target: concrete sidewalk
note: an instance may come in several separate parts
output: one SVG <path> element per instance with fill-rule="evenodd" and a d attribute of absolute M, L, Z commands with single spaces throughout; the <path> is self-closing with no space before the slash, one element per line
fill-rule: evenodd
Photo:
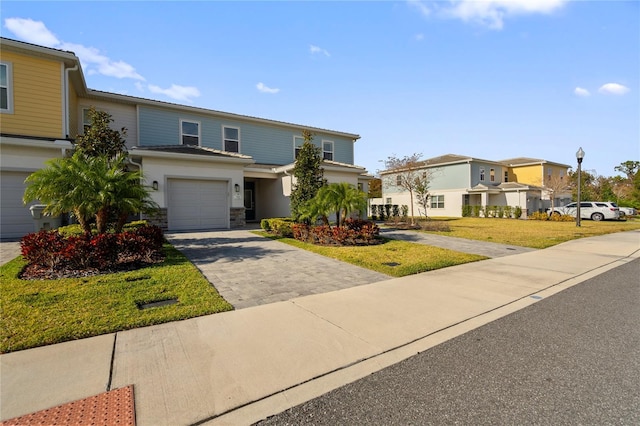
<path fill-rule="evenodd" d="M 465 332 L 494 320 L 640 256 L 640 230 L 570 241 L 547 249 L 491 259 L 411 276 L 224 313 L 1 355 L 0 419 L 7 419 L 131 384 L 134 384 L 137 425 L 249 424 L 332 390 Z"/>

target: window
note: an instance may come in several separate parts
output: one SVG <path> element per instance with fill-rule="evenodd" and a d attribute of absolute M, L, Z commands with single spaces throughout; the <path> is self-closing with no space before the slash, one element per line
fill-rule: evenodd
<path fill-rule="evenodd" d="M 504 174 L 504 182 L 509 182 L 509 175 L 508 171 L 505 171 Z"/>
<path fill-rule="evenodd" d="M 564 170 L 560 170 L 559 174 L 561 182 L 564 178 Z"/>
<path fill-rule="evenodd" d="M 480 181 L 484 181 L 485 179 L 485 169 L 486 168 L 482 167 L 479 169 L 480 173 Z"/>
<path fill-rule="evenodd" d="M 550 181 L 552 176 L 552 169 L 550 168 L 545 169 L 547 170 L 547 181 Z"/>
<path fill-rule="evenodd" d="M 0 62 L 0 112 L 5 113 L 13 113 L 13 104 L 12 81 L 12 71 L 11 64 L 7 62 Z"/>
<path fill-rule="evenodd" d="M 364 184 L 362 183 L 358 183 L 358 190 L 360 191 L 364 191 Z"/>
<path fill-rule="evenodd" d="M 392 198 L 388 197 L 390 198 L 386 198 L 386 204 L 392 204 Z"/>
<path fill-rule="evenodd" d="M 431 202 L 430 206 L 433 210 L 433 208 L 438 208 L 442 209 L 445 207 L 444 196 L 445 195 L 432 195 L 431 198 Z"/>
<path fill-rule="evenodd" d="M 301 148 L 304 143 L 304 138 L 299 136 L 294 136 L 294 158 L 297 158 Z"/>
<path fill-rule="evenodd" d="M 239 153 L 240 136 L 240 132 L 239 128 L 227 127 L 223 127 L 223 143 L 224 151 Z"/>
<path fill-rule="evenodd" d="M 183 120 L 182 119 L 180 123 L 181 131 L 181 143 L 184 145 L 188 145 L 199 146 L 200 136 L 200 123 L 198 122 Z"/>
<path fill-rule="evenodd" d="M 323 159 L 326 160 L 333 160 L 333 142 L 331 141 L 323 141 L 322 145 L 323 149 Z"/>
<path fill-rule="evenodd" d="M 397 175 L 396 178 L 396 186 L 402 186 L 402 177 L 401 175 Z"/>
<path fill-rule="evenodd" d="M 490 181 L 493 182 L 495 181 L 495 169 L 491 168 L 490 171 Z"/>
<path fill-rule="evenodd" d="M 86 128 L 91 126 L 92 122 L 90 117 L 89 114 L 90 109 L 88 108 L 83 108 L 82 111 L 82 120 L 83 128 L 86 129 Z"/>

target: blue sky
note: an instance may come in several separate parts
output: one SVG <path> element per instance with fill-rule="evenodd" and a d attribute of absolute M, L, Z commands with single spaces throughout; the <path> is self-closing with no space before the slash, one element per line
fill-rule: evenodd
<path fill-rule="evenodd" d="M 627 160 L 640 160 L 640 1 L 489 0 L 483 1 L 220 2 L 216 1 L 176 2 L 36 2 L 3 0 L 0 4 L 1 36 L 76 52 L 81 59 L 89 88 L 353 133 L 362 135 L 355 148 L 355 161 L 375 174 L 387 157 L 423 153 L 423 159 L 451 153 L 492 160 L 526 156 L 572 165 L 579 146 L 586 152 L 583 169 L 605 176 L 615 175 L 614 167 Z"/>

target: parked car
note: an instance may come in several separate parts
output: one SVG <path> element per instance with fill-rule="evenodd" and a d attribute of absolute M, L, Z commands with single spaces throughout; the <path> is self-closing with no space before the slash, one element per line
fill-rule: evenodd
<path fill-rule="evenodd" d="M 599 221 L 608 219 L 613 220 L 618 220 L 620 217 L 620 212 L 616 203 L 610 202 L 581 201 L 580 206 L 580 215 L 581 219 L 590 219 L 595 221 Z M 547 209 L 548 214 L 570 215 L 576 218 L 577 212 L 577 203 L 575 202 L 561 207 L 554 207 L 554 210 Z"/>
<path fill-rule="evenodd" d="M 632 207 L 619 207 L 620 215 L 621 217 L 626 216 L 636 216 L 638 213 L 637 209 L 636 209 Z"/>

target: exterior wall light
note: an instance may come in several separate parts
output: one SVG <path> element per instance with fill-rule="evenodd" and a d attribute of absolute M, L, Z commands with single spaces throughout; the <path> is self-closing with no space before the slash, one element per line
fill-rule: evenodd
<path fill-rule="evenodd" d="M 235 192 L 238 193 L 240 192 L 240 185 L 236 183 L 234 186 Z"/>
<path fill-rule="evenodd" d="M 152 187 L 154 191 L 157 191 L 159 189 L 159 185 L 158 181 L 155 181 L 155 179 L 152 183 Z"/>

